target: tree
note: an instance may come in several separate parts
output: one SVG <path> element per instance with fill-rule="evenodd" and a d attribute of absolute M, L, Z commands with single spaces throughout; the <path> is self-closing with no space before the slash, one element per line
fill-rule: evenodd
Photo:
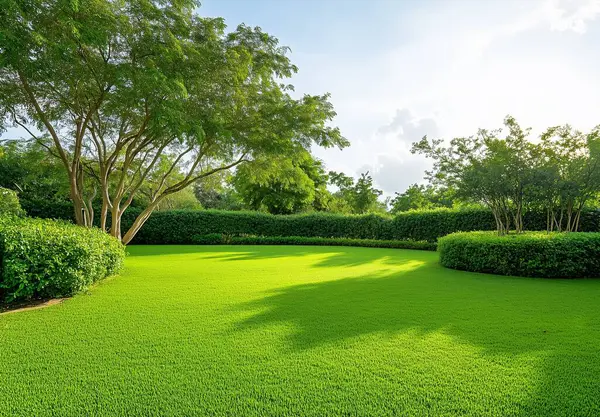
<path fill-rule="evenodd" d="M 237 192 L 248 207 L 254 210 L 265 210 L 273 214 L 288 214 L 310 210 L 322 211 L 326 209 L 330 195 L 326 187 L 327 183 L 327 178 L 322 161 L 315 159 L 307 151 L 303 151 L 291 157 L 273 158 L 267 158 L 252 164 L 247 164 L 238 168 L 232 182 Z"/>
<path fill-rule="evenodd" d="M 241 198 L 231 185 L 232 179 L 231 172 L 223 172 L 207 177 L 197 182 L 194 186 L 194 193 L 201 206 L 206 209 L 233 210 L 241 210 L 246 208 Z"/>
<path fill-rule="evenodd" d="M 550 127 L 541 135 L 536 154 L 537 158 L 536 163 L 535 180 L 530 188 L 530 192 L 533 196 L 532 203 L 541 208 L 545 209 L 547 213 L 547 227 L 549 231 L 553 230 L 570 232 L 578 230 L 582 210 L 600 191 L 600 127 L 596 127 L 590 132 L 586 134 L 576 130 L 569 125 Z"/>
<path fill-rule="evenodd" d="M 394 214 L 411 210 L 432 209 L 453 206 L 453 201 L 448 190 L 439 190 L 428 184 L 427 186 L 420 184 L 412 184 L 402 193 L 395 193 L 395 197 L 391 201 L 391 208 L 390 212 Z"/>
<path fill-rule="evenodd" d="M 0 216 L 23 216 L 24 212 L 20 204 L 19 200 L 15 191 L 6 188 L 0 187 Z"/>
<path fill-rule="evenodd" d="M 46 150 L 37 144 L 16 140 L 5 140 L 0 145 L 0 187 L 11 189 L 18 192 L 20 200 L 32 202 L 40 201 L 53 202 L 63 202 L 68 201 L 69 191 L 69 185 L 63 173 L 63 168 L 59 162 L 53 158 L 49 158 Z"/>
<path fill-rule="evenodd" d="M 374 188 L 372 178 L 367 170 L 367 173 L 362 173 L 360 177 L 357 181 L 354 187 L 354 208 L 356 213 L 362 214 L 367 212 L 376 206 L 378 199 L 382 194 L 382 191 Z"/>
<path fill-rule="evenodd" d="M 532 167 L 535 161 L 535 145 L 528 141 L 529 129 L 523 130 L 512 116 L 507 116 L 504 121 L 506 136 L 499 139 L 502 129 L 490 131 L 481 128 L 475 136 L 455 138 L 451 140 L 447 146 L 443 146 L 443 140 L 437 139 L 430 141 L 425 136 L 420 142 L 413 144 L 411 152 L 423 154 L 434 160 L 433 170 L 426 172 L 426 176 L 434 186 L 441 186 L 456 190 L 458 197 L 470 201 L 483 204 L 490 208 L 494 216 L 499 234 L 504 234 L 513 229 L 517 232 L 523 231 L 523 212 L 525 208 L 525 194 L 533 179 Z"/>
<path fill-rule="evenodd" d="M 372 211 L 385 211 L 384 204 L 379 202 L 378 199 L 383 193 L 381 190 L 374 188 L 373 181 L 368 171 L 361 174 L 360 178 L 355 182 L 353 178 L 341 173 L 330 171 L 329 174 L 330 183 L 338 188 L 338 191 L 333 194 L 333 199 L 340 199 L 344 201 L 350 209 L 351 213 L 358 214 L 363 214 Z"/>
<path fill-rule="evenodd" d="M 201 179 L 252 160 L 308 149 L 312 145 L 345 147 L 348 143 L 337 129 L 327 125 L 336 114 L 326 95 L 291 98 L 292 86 L 281 83 L 298 70 L 287 57 L 288 48 L 279 46 L 277 39 L 257 29 L 242 25 L 228 34 L 222 18 L 200 18 L 192 12 L 199 5 L 193 0 L 183 0 L 171 3 L 137 0 L 112 1 L 103 0 L 71 2 L 60 0 L 22 2 L 8 0 L 0 14 L 0 111 L 4 125 L 19 126 L 61 161 L 69 182 L 69 191 L 78 224 L 90 226 L 94 216 L 92 202 L 97 195 L 101 198 L 100 226 L 106 229 L 110 215 L 110 233 L 127 244 L 163 200 Z M 147 205 L 123 235 L 121 229 L 121 217 L 143 188 L 150 191 Z"/>

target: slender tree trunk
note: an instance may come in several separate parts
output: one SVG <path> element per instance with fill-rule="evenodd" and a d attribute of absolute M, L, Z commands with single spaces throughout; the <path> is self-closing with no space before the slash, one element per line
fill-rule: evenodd
<path fill-rule="evenodd" d="M 114 237 L 121 241 L 121 217 L 122 213 L 120 209 L 120 203 L 113 203 L 113 206 L 111 210 L 111 225 L 110 234 Z"/>
<path fill-rule="evenodd" d="M 123 237 L 121 242 L 126 245 L 131 242 L 131 241 L 147 220 L 159 203 L 157 202 L 151 204 L 139 214 L 135 220 L 132 225 Z"/>
<path fill-rule="evenodd" d="M 104 198 L 103 198 L 100 216 L 100 228 L 104 231 L 106 231 L 106 225 L 108 214 L 108 204 Z"/>

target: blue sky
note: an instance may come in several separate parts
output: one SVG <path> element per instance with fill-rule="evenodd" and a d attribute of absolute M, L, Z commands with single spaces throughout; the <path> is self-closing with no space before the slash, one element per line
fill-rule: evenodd
<path fill-rule="evenodd" d="M 478 127 L 494 128 L 500 126 L 505 115 L 511 114 L 536 133 L 551 125 L 569 123 L 584 131 L 600 123 L 600 82 L 598 78 L 600 29 L 600 0 L 433 0 L 429 1 L 287 0 L 205 0 L 198 13 L 207 16 L 223 16 L 231 29 L 243 22 L 252 26 L 259 26 L 292 49 L 291 58 L 301 71 L 293 80 L 298 93 L 330 93 L 339 116 L 335 121 L 353 145 L 344 151 L 315 149 L 315 153 L 324 160 L 329 168 L 355 175 L 369 169 L 377 184 L 389 195 L 405 189 L 409 184 L 421 181 L 428 162 L 408 151 L 410 144 L 425 135 L 447 138 L 475 133 Z"/>

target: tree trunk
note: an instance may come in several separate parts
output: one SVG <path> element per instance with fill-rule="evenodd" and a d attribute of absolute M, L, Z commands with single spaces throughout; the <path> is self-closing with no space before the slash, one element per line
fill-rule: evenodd
<path fill-rule="evenodd" d="M 120 209 L 120 205 L 113 203 L 113 206 L 111 210 L 111 225 L 110 234 L 114 237 L 121 241 L 121 219 L 122 213 Z"/>
<path fill-rule="evenodd" d="M 108 214 L 108 204 L 104 198 L 103 198 L 100 216 L 100 228 L 104 231 L 106 231 L 106 225 Z"/>
<path fill-rule="evenodd" d="M 151 204 L 139 214 L 135 220 L 132 225 L 123 237 L 122 243 L 126 245 L 131 241 L 147 220 L 158 205 L 158 201 Z"/>

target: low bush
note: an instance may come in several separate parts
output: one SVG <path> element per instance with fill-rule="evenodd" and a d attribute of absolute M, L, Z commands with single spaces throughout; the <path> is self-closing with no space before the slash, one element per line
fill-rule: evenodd
<path fill-rule="evenodd" d="M 116 273 L 121 268 L 125 254 L 123 245 L 115 239 L 98 229 L 81 227 L 62 221 L 9 217 L 1 217 L 0 222 L 0 300 L 8 301 L 69 296 L 85 289 L 93 283 L 103 278 Z"/>
<path fill-rule="evenodd" d="M 20 204 L 19 200 L 15 191 L 6 188 L 0 187 L 0 216 L 5 216 L 9 215 L 14 216 L 23 216 L 25 213 Z"/>
<path fill-rule="evenodd" d="M 217 234 L 193 236 L 193 243 L 204 245 L 226 244 L 235 245 L 301 245 L 324 246 L 351 246 L 364 247 L 387 248 L 424 250 L 435 251 L 437 246 L 435 243 L 423 241 L 409 241 L 387 240 L 363 239 L 333 238 L 303 237 L 298 236 L 282 237 L 246 236 L 233 236 Z"/>
<path fill-rule="evenodd" d="M 441 264 L 446 267 L 460 270 L 518 276 L 559 278 L 600 277 L 600 233 L 558 233 L 532 232 L 499 236 L 494 232 L 470 232 L 468 233 L 454 233 L 439 239 L 438 244 Z"/>

